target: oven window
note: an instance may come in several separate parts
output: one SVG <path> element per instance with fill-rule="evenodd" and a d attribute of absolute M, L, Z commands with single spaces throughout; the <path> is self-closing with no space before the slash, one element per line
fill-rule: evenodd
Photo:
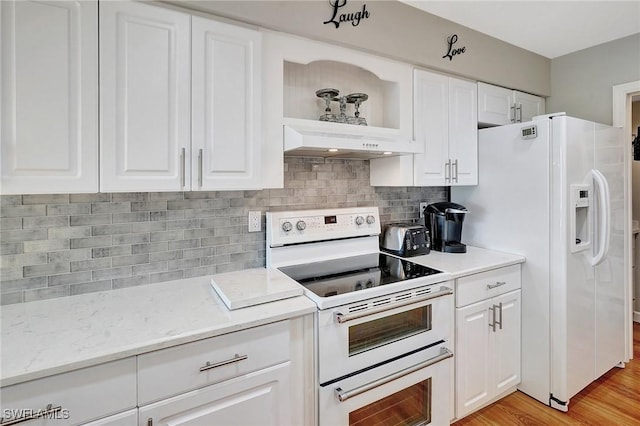
<path fill-rule="evenodd" d="M 352 356 L 419 333 L 431 330 L 432 326 L 432 305 L 427 305 L 422 307 L 395 314 L 349 327 L 349 356 Z"/>
<path fill-rule="evenodd" d="M 431 424 L 431 378 L 430 378 L 349 413 L 349 426 L 365 426 L 372 425 L 381 426 Z"/>

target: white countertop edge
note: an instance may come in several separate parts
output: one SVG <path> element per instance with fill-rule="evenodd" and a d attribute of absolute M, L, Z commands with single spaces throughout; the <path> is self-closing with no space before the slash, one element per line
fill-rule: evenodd
<path fill-rule="evenodd" d="M 500 268 L 524 263 L 526 258 L 522 257 L 521 259 L 504 262 L 490 266 L 484 267 L 478 267 L 466 269 L 461 269 L 457 271 L 451 273 L 452 278 L 455 279 L 474 274 L 488 271 Z"/>

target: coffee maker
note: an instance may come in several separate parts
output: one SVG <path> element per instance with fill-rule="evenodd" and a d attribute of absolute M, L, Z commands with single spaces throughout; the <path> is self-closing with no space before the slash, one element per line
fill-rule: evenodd
<path fill-rule="evenodd" d="M 450 253 L 466 253 L 466 245 L 461 243 L 462 226 L 464 218 L 468 211 L 464 206 L 450 202 L 440 202 L 427 205 L 424 209 L 425 226 L 429 230 L 431 237 L 433 250 Z"/>

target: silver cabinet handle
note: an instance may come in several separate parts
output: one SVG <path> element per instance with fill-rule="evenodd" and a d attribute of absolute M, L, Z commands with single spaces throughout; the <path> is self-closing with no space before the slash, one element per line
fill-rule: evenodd
<path fill-rule="evenodd" d="M 498 306 L 499 307 L 500 319 L 497 323 L 499 326 L 500 330 L 502 330 L 503 316 L 503 304 L 501 301 Z"/>
<path fill-rule="evenodd" d="M 448 160 L 445 164 L 445 172 L 444 170 L 445 176 L 445 183 L 450 182 L 451 182 L 451 160 Z"/>
<path fill-rule="evenodd" d="M 248 359 L 248 355 L 240 355 L 236 354 L 233 358 L 223 361 L 215 363 L 212 363 L 208 361 L 206 362 L 205 366 L 200 367 L 199 371 L 202 372 L 212 369 L 227 365 L 238 362 Z"/>
<path fill-rule="evenodd" d="M 3 426 L 8 426 L 13 425 L 32 420 L 45 417 L 49 417 L 51 414 L 56 413 L 62 410 L 62 406 L 53 407 L 52 404 L 48 404 L 44 410 L 34 410 L 28 415 L 6 421 L 5 422 L 4 417 L 0 419 L 0 424 Z"/>
<path fill-rule="evenodd" d="M 522 122 L 522 104 L 518 104 L 518 106 L 516 108 L 516 121 L 518 122 Z M 519 110 L 519 118 L 517 117 L 517 113 Z"/>
<path fill-rule="evenodd" d="M 510 120 L 512 123 L 516 123 L 517 122 L 516 113 L 516 104 L 514 103 L 510 108 L 510 113 L 511 117 Z"/>
<path fill-rule="evenodd" d="M 186 183 L 185 173 L 186 150 L 185 148 L 181 148 L 180 159 L 180 166 L 181 184 L 181 188 L 184 188 Z"/>
<path fill-rule="evenodd" d="M 495 305 L 489 308 L 492 314 L 492 321 L 489 325 L 489 328 L 490 326 L 495 333 L 496 329 L 496 318 Z"/>
<path fill-rule="evenodd" d="M 153 418 L 148 418 L 147 422 L 147 426 L 153 426 Z"/>
<path fill-rule="evenodd" d="M 203 178 L 203 149 L 199 149 L 198 158 L 198 186 L 202 188 Z"/>
<path fill-rule="evenodd" d="M 439 362 L 452 357 L 453 353 L 446 348 L 442 348 L 440 354 L 423 362 L 373 381 L 361 386 L 348 391 L 344 391 L 339 387 L 335 389 L 335 395 L 340 402 L 344 402 L 351 398 L 359 395 L 363 393 L 381 386 L 424 368 L 428 367 Z"/>
<path fill-rule="evenodd" d="M 506 281 L 499 281 L 494 284 L 489 284 L 487 285 L 487 289 L 491 290 L 492 289 L 502 286 L 507 284 Z"/>
<path fill-rule="evenodd" d="M 458 182 L 458 159 L 454 160 L 456 161 L 453 161 L 452 165 L 455 169 L 455 173 L 453 174 L 453 178 L 452 178 L 457 184 Z"/>
<path fill-rule="evenodd" d="M 353 320 L 363 317 L 372 315 L 400 307 L 417 303 L 453 294 L 453 290 L 443 286 L 437 292 L 414 298 L 407 299 L 397 303 L 382 306 L 350 314 L 343 314 L 337 311 L 334 315 L 335 321 L 341 324 Z"/>

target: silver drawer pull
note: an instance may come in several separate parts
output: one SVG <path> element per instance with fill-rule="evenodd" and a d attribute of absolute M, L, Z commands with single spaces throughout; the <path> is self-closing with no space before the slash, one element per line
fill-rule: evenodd
<path fill-rule="evenodd" d="M 246 355 L 240 355 L 236 354 L 233 358 L 223 361 L 215 363 L 212 363 L 208 361 L 206 362 L 205 366 L 201 367 L 200 367 L 199 371 L 202 372 L 219 367 L 227 365 L 238 362 L 244 360 L 245 360 L 249 357 Z"/>
<path fill-rule="evenodd" d="M 453 294 L 453 290 L 447 287 L 440 287 L 439 291 L 422 296 L 413 298 L 409 298 L 401 302 L 391 304 L 354 313 L 355 314 L 344 314 L 337 312 L 334 314 L 336 322 L 341 324 L 353 320 L 363 317 L 386 311 L 400 307 L 413 304 L 432 299 Z"/>
<path fill-rule="evenodd" d="M 340 402 L 344 402 L 351 398 L 359 395 L 363 393 L 381 386 L 419 370 L 430 366 L 453 356 L 452 352 L 446 348 L 441 348 L 441 354 L 423 362 L 389 375 L 373 381 L 354 389 L 348 391 L 344 391 L 339 387 L 335 389 L 335 394 Z"/>
<path fill-rule="evenodd" d="M 34 410 L 28 415 L 13 419 L 7 421 L 3 418 L 0 419 L 0 425 L 5 426 L 13 425 L 17 424 L 31 420 L 45 417 L 49 418 L 53 414 L 62 411 L 62 406 L 53 407 L 52 404 L 48 404 L 44 410 Z"/>
<path fill-rule="evenodd" d="M 499 281 L 494 284 L 489 284 L 487 285 L 487 289 L 493 289 L 507 284 L 507 282 L 505 281 Z"/>

